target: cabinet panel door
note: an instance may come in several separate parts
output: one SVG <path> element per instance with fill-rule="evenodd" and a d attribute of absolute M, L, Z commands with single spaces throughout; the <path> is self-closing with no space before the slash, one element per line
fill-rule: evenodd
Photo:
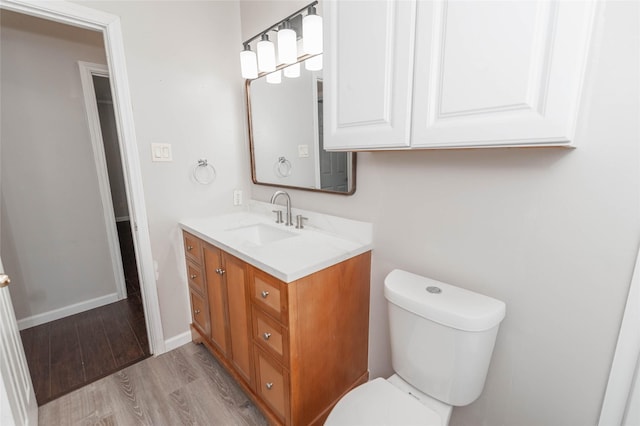
<path fill-rule="evenodd" d="M 183 231 L 183 240 L 186 258 L 191 260 L 197 264 L 201 264 L 201 244 L 200 240 L 187 232 Z"/>
<path fill-rule="evenodd" d="M 220 250 L 208 244 L 203 247 L 208 300 L 210 317 L 210 337 L 213 342 L 223 354 L 227 355 L 228 351 L 226 321 L 227 315 L 225 310 L 226 302 L 226 290 L 222 276 L 217 271 L 223 269 L 222 260 L 222 254 Z"/>
<path fill-rule="evenodd" d="M 324 103 L 325 107 L 324 144 L 325 150 L 344 149 L 399 147 L 408 147 L 410 142 L 410 121 L 413 63 L 413 53 L 415 22 L 415 0 L 370 0 L 366 1 L 332 1 L 323 3 L 325 24 L 324 83 Z"/>
<path fill-rule="evenodd" d="M 203 281 L 202 270 L 198 265 L 187 259 L 187 269 L 188 281 L 190 286 L 198 291 L 202 294 L 205 294 L 204 283 Z"/>
<path fill-rule="evenodd" d="M 244 376 L 247 383 L 252 384 L 251 366 L 252 350 L 250 343 L 250 330 L 249 303 L 247 289 L 247 275 L 246 264 L 242 261 L 226 253 L 224 255 L 224 266 L 227 288 L 229 320 L 231 351 L 231 360 L 239 373 Z"/>
<path fill-rule="evenodd" d="M 441 2 L 419 2 L 417 10 L 417 30 L 415 52 L 414 98 L 412 128 L 412 147 L 454 146 L 539 145 L 568 144 L 572 142 L 594 12 L 595 2 L 499 1 L 484 1 L 466 2 L 445 1 Z"/>
<path fill-rule="evenodd" d="M 194 325 L 197 326 L 204 335 L 208 335 L 209 331 L 209 320 L 207 308 L 207 305 L 204 298 L 202 296 L 192 289 L 189 290 L 191 303 L 192 315 L 192 320 Z"/>
<path fill-rule="evenodd" d="M 255 345 L 256 366 L 256 391 L 262 399 L 274 412 L 284 424 L 289 410 L 289 376 L 287 370 L 281 367 L 278 363 L 273 361 Z"/>

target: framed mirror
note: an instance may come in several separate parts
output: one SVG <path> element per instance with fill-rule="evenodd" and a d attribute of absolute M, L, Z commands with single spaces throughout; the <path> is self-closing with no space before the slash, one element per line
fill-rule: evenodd
<path fill-rule="evenodd" d="M 295 79 L 280 75 L 280 83 L 274 84 L 266 80 L 278 76 L 278 71 L 290 71 L 285 68 L 245 82 L 251 158 L 252 180 L 257 184 L 349 195 L 354 194 L 356 187 L 355 183 L 356 154 L 348 152 L 328 152 L 323 149 L 323 92 L 322 71 L 308 71 L 302 62 L 297 62 L 301 75 Z"/>

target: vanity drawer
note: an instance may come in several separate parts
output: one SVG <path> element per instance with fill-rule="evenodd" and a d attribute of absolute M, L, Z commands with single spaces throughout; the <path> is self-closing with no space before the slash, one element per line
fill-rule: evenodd
<path fill-rule="evenodd" d="M 202 263 L 202 252 L 201 241 L 196 237 L 184 231 L 183 232 L 183 238 L 184 246 L 186 257 L 194 262 L 199 265 L 203 264 Z"/>
<path fill-rule="evenodd" d="M 288 367 L 288 330 L 279 323 L 271 318 L 253 305 L 252 309 L 253 327 L 253 339 L 260 347 L 268 352 L 282 364 Z"/>
<path fill-rule="evenodd" d="M 192 320 L 194 325 L 199 328 L 204 335 L 208 335 L 209 331 L 209 317 L 206 306 L 205 300 L 202 296 L 192 289 L 189 290 L 190 295 Z"/>
<path fill-rule="evenodd" d="M 197 265 L 193 262 L 187 259 L 187 273 L 189 284 L 192 288 L 198 291 L 204 296 L 204 283 L 203 279 L 202 268 Z"/>
<path fill-rule="evenodd" d="M 256 391 L 272 410 L 281 420 L 283 424 L 286 414 L 289 410 L 289 392 L 288 385 L 289 381 L 288 372 L 277 363 L 272 360 L 255 345 L 256 373 Z"/>
<path fill-rule="evenodd" d="M 286 285 L 279 280 L 255 268 L 251 268 L 250 280 L 251 282 L 251 297 L 253 302 L 259 307 L 285 325 L 287 325 L 287 298 Z"/>

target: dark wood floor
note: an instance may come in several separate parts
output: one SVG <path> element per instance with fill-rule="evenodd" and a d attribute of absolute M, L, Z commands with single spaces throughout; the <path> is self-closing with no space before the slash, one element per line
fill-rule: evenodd
<path fill-rule="evenodd" d="M 118 227 L 128 295 L 127 299 L 24 330 L 21 335 L 38 403 L 41 405 L 92 382 L 122 369 L 146 358 L 150 355 L 142 304 L 131 237 L 127 222 L 119 222 Z"/>

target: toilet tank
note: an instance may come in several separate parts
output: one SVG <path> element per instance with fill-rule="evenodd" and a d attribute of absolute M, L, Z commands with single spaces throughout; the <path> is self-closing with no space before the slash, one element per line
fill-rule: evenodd
<path fill-rule="evenodd" d="M 385 296 L 388 301 L 393 370 L 403 379 L 426 394 L 449 405 L 462 406 L 469 404 L 478 398 L 483 389 L 500 323 L 505 315 L 505 304 L 499 300 L 401 270 L 394 270 L 385 278 Z"/>

